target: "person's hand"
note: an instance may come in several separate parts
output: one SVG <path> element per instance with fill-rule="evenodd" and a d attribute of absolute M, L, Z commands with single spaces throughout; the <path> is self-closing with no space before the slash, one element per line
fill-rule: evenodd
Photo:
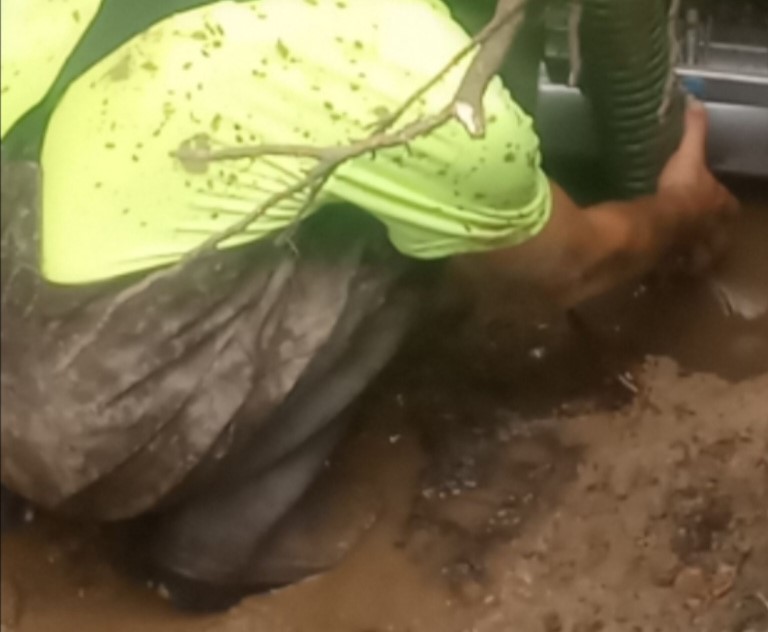
<path fill-rule="evenodd" d="M 706 163 L 707 113 L 702 104 L 692 100 L 686 112 L 684 135 L 677 152 L 670 158 L 659 179 L 657 193 L 666 212 L 674 215 L 676 250 L 685 254 L 686 266 L 696 271 L 708 266 L 723 253 L 728 243 L 727 225 L 739 212 L 739 202 L 713 175 Z"/>
<path fill-rule="evenodd" d="M 708 265 L 728 241 L 726 226 L 738 213 L 739 202 L 713 175 L 706 162 L 707 117 L 702 105 L 693 104 L 687 112 L 685 132 L 680 145 L 663 170 L 655 194 L 624 201 L 609 201 L 582 208 L 556 182 L 551 182 L 552 204 L 548 221 L 537 235 L 524 243 L 467 256 L 469 266 L 478 260 L 482 262 L 481 279 L 487 279 L 489 270 L 502 272 L 507 280 L 535 289 L 562 307 L 571 307 L 608 291 L 630 280 L 638 279 L 667 261 L 684 257 L 690 273 L 692 259 L 697 266 Z"/>

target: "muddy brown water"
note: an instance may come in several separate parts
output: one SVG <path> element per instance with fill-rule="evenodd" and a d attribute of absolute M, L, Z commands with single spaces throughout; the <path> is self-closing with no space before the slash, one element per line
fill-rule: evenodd
<path fill-rule="evenodd" d="M 749 319 L 727 312 L 706 281 L 683 284 L 657 280 L 581 309 L 575 320 L 545 319 L 525 331 L 511 326 L 507 306 L 430 326 L 360 405 L 358 426 L 326 474 L 340 506 L 358 518 L 339 532 L 339 541 L 361 540 L 333 571 L 278 592 L 251 597 L 230 612 L 215 616 L 189 616 L 174 612 L 156 588 L 135 582 L 110 562 L 110 538 L 94 527 L 63 524 L 40 516 L 21 531 L 2 537 L 2 628 L 4 632 L 428 632 L 551 632 L 644 631 L 766 632 L 768 628 L 768 315 Z M 768 203 L 745 219 L 722 277 L 735 285 L 731 298 L 760 305 L 761 292 L 768 292 Z"/>

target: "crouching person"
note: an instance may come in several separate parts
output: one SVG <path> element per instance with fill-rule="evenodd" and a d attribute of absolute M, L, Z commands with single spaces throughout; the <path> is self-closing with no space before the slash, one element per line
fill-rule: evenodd
<path fill-rule="evenodd" d="M 735 200 L 713 178 L 704 161 L 705 118 L 700 108 L 690 110 L 684 143 L 665 169 L 654 196 L 581 209 L 541 171 L 537 139 L 530 120 L 496 79 L 486 94 L 487 135 L 473 140 L 455 120 L 408 144 L 353 158 L 318 187 L 297 187 L 316 165 L 316 155 L 300 150 L 251 157 L 245 152 L 220 160 L 184 160 L 184 148 L 204 151 L 251 146 L 337 147 L 367 137 L 373 125 L 431 79 L 470 39 L 439 0 L 256 0 L 249 2 L 189 2 L 189 10 L 149 18 L 78 73 L 51 104 L 50 120 L 39 126 L 40 160 L 2 159 L 2 481 L 9 490 L 48 510 L 99 521 L 142 520 L 151 569 L 181 606 L 224 608 L 249 592 L 292 582 L 328 567 L 322 563 L 304 565 L 290 554 L 296 539 L 281 537 L 349 424 L 345 411 L 390 360 L 413 321 L 435 273 L 450 263 L 480 271 L 476 278 L 534 286 L 567 306 L 644 273 L 669 252 L 698 239 L 736 208 Z M 460 63 L 415 104 L 402 123 L 438 112 L 451 98 L 467 66 Z M 94 24 L 107 18 L 108 1 Z"/>

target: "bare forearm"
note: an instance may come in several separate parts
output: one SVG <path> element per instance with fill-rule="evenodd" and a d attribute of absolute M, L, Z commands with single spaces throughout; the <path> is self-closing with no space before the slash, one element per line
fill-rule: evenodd
<path fill-rule="evenodd" d="M 676 248 L 689 249 L 693 243 L 705 247 L 716 255 L 720 247 L 716 244 L 726 225 L 738 215 L 739 202 L 713 175 L 706 165 L 707 110 L 693 101 L 686 111 L 684 136 L 678 149 L 668 161 L 659 179 L 658 194 L 627 202 L 611 202 L 584 209 L 579 208 L 560 187 L 552 183 L 552 215 L 547 225 L 540 234 L 522 245 L 464 258 L 456 263 L 465 271 L 481 274 L 480 280 L 493 274 L 512 284 L 545 294 L 565 306 L 571 306 L 649 271 L 667 253 Z"/>
<path fill-rule="evenodd" d="M 584 228 L 576 230 L 564 240 L 567 256 L 559 262 L 558 269 L 553 269 L 548 283 L 558 301 L 569 306 L 603 293 L 622 283 L 635 279 L 650 271 L 671 248 L 679 235 L 680 227 L 675 224 L 675 213 L 668 212 L 671 202 L 660 196 L 648 196 L 625 202 L 610 202 L 574 211 L 583 215 Z"/>
<path fill-rule="evenodd" d="M 658 196 L 650 196 L 627 202 L 611 202 L 584 209 L 579 208 L 558 186 L 553 184 L 553 207 L 552 216 L 547 226 L 539 235 L 521 246 L 496 251 L 482 255 L 483 265 L 489 266 L 495 274 L 505 277 L 511 282 L 525 284 L 546 294 L 564 306 L 570 306 L 606 291 L 623 282 L 640 276 L 652 268 L 669 248 L 675 236 L 674 214 L 667 211 L 668 202 Z"/>

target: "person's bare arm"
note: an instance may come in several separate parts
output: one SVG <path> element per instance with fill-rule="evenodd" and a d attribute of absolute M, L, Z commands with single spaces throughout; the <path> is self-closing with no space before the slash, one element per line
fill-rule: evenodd
<path fill-rule="evenodd" d="M 553 206 L 549 223 L 538 236 L 519 246 L 464 257 L 460 265 L 485 268 L 512 281 L 535 286 L 565 306 L 571 306 L 648 272 L 665 256 L 676 249 L 689 247 L 698 242 L 710 240 L 720 223 L 738 211 L 738 202 L 711 174 L 705 162 L 706 114 L 702 105 L 694 104 L 687 114 L 685 135 L 678 151 L 670 160 L 660 178 L 657 194 L 626 202 L 610 202 L 582 209 L 556 184 L 552 184 Z"/>

